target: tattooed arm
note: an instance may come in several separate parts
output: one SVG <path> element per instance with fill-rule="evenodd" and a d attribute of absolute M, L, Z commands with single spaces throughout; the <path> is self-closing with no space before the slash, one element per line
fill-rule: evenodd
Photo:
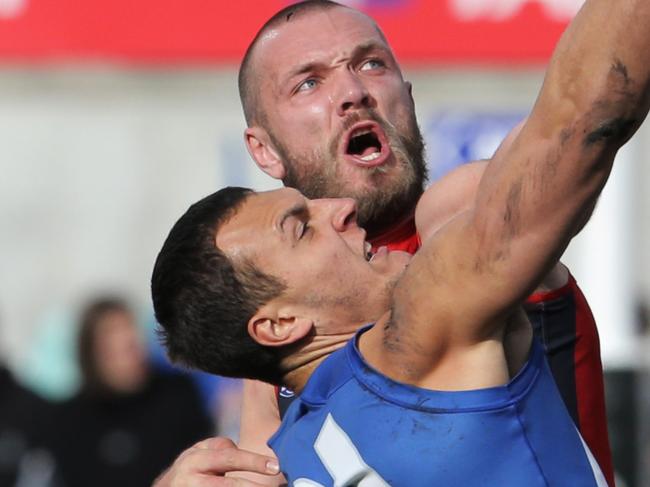
<path fill-rule="evenodd" d="M 650 2 L 638 0 L 611 2 L 607 0 L 588 0 L 561 39 L 552 58 L 541 92 L 531 114 L 510 147 L 496 154 L 481 180 L 475 202 L 470 209 L 452 220 L 425 243 L 396 287 L 392 315 L 384 320 L 374 364 L 385 373 L 399 380 L 431 388 L 475 388 L 504 383 L 508 376 L 502 345 L 503 330 L 522 301 L 557 260 L 593 205 L 608 177 L 616 152 L 631 136 L 646 116 L 649 98 L 650 56 L 647 46 L 650 42 Z"/>

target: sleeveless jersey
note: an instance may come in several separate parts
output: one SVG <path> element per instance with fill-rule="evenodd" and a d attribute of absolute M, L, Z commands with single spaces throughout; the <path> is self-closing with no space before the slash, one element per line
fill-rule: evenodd
<path fill-rule="evenodd" d="M 536 337 L 542 345 L 561 396 L 582 436 L 594 455 L 610 486 L 614 487 L 614 474 L 608 435 L 605 406 L 603 378 L 599 339 L 596 324 L 586 299 L 571 275 L 569 283 L 560 289 L 545 293 L 536 293 L 528 299 L 525 307 Z M 416 231 L 414 219 L 410 219 L 371 242 L 374 250 L 381 246 L 386 246 L 391 250 L 402 250 L 412 253 L 416 252 L 421 243 Z M 282 418 L 294 399 L 292 392 L 282 389 L 278 398 L 280 413 Z"/>
<path fill-rule="evenodd" d="M 556 387 L 540 346 L 534 339 L 528 361 L 516 377 L 504 386 L 465 391 L 432 391 L 396 382 L 379 373 L 365 362 L 357 347 L 356 337 L 344 347 L 330 355 L 313 373 L 300 396 L 290 407 L 279 430 L 268 443 L 279 458 L 282 471 L 290 485 L 300 487 L 336 486 L 399 487 L 463 486 L 536 487 L 560 486 L 583 487 L 607 487 L 604 477 L 569 416 Z"/>
<path fill-rule="evenodd" d="M 525 308 L 536 338 L 542 345 L 558 388 L 568 410 L 585 441 L 594 455 L 610 487 L 614 487 L 614 472 L 607 428 L 603 374 L 600 353 L 599 337 L 595 321 L 585 297 L 574 279 L 571 275 L 567 284 L 559 289 L 544 293 L 537 293 L 528 298 Z"/>

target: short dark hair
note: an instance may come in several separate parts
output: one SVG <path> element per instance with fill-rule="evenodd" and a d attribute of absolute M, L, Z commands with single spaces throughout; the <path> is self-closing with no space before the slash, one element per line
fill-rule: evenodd
<path fill-rule="evenodd" d="M 250 261 L 234 262 L 216 246 L 216 236 L 220 227 L 230 219 L 253 192 L 248 188 L 227 187 L 204 198 L 190 207 L 172 228 L 155 262 L 151 284 L 155 316 L 161 327 L 159 333 L 172 361 L 219 375 L 242 378 L 252 378 L 278 384 L 282 379 L 279 350 L 258 344 L 248 335 L 247 322 L 261 306 L 281 294 L 287 288 L 283 282 L 260 271 Z"/>
<path fill-rule="evenodd" d="M 257 93 L 259 91 L 255 85 L 255 81 L 256 77 L 253 72 L 251 60 L 255 47 L 263 34 L 269 29 L 300 14 L 320 10 L 327 10 L 336 7 L 350 8 L 339 3 L 329 0 L 306 0 L 286 7 L 279 11 L 268 20 L 260 29 L 248 47 L 240 66 L 238 78 L 238 83 L 240 98 L 246 121 L 249 126 L 253 125 L 259 121 L 263 117 L 260 111 L 260 105 Z"/>

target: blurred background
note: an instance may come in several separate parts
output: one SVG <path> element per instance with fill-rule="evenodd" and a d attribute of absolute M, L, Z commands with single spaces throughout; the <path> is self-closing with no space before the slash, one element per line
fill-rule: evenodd
<path fill-rule="evenodd" d="M 237 438 L 239 383 L 175 370 L 167 362 L 156 339 L 149 295 L 149 280 L 154 258 L 173 222 L 192 202 L 224 185 L 242 185 L 264 190 L 278 186 L 254 166 L 243 145 L 244 122 L 236 86 L 237 67 L 249 41 L 267 18 L 291 2 L 279 0 L 84 0 L 0 0 L 0 361 L 6 368 L 0 375 L 0 486 L 38 486 L 58 476 L 64 460 L 54 459 L 38 443 L 39 432 L 53 430 L 66 444 L 92 442 L 86 463 L 95 476 L 105 468 L 105 485 L 132 485 L 112 479 L 113 471 L 129 472 L 134 485 L 145 485 L 185 447 L 212 432 Z M 579 0 L 359 0 L 342 2 L 370 13 L 384 30 L 414 88 L 418 118 L 426 140 L 431 180 L 465 161 L 490 156 L 508 130 L 531 110 L 550 53 L 564 27 L 583 2 Z M 650 487 L 650 320 L 650 225 L 646 225 L 650 210 L 650 126 L 648 122 L 619 155 L 611 178 L 592 220 L 564 256 L 590 302 L 599 326 L 605 373 L 610 433 L 619 486 Z M 143 459 L 152 437 L 158 438 L 160 457 Z M 73 480 L 60 485 L 100 485 L 100 481 Z M 183 403 L 196 409 L 182 414 L 177 398 L 189 398 Z M 192 417 L 192 424 L 177 424 L 178 416 Z M 71 450 L 68 454 L 78 459 L 83 452 Z M 84 326 L 94 329 L 82 339 Z M 120 374 L 134 380 L 120 383 Z"/>

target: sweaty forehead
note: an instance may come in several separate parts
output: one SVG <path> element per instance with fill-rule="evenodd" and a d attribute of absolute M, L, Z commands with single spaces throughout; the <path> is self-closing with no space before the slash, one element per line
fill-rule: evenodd
<path fill-rule="evenodd" d="M 357 46 L 376 43 L 387 47 L 386 41 L 374 21 L 364 13 L 345 7 L 335 7 L 329 9 L 303 12 L 291 17 L 287 20 L 282 20 L 267 29 L 257 42 L 253 55 L 253 70 L 259 70 L 257 76 L 261 79 L 275 78 L 295 65 L 308 62 L 327 61 L 328 57 L 349 55 Z"/>

